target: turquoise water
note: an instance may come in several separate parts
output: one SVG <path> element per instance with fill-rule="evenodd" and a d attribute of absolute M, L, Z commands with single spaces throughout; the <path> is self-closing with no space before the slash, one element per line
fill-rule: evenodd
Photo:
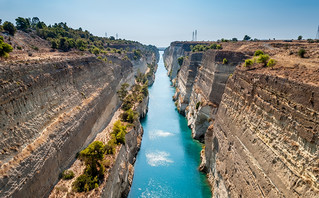
<path fill-rule="evenodd" d="M 138 154 L 135 166 L 135 170 L 132 187 L 130 192 L 129 197 L 133 198 L 138 197 L 163 197 L 167 198 L 188 197 L 194 198 L 211 197 L 210 190 L 205 175 L 198 171 L 198 167 L 200 162 L 200 156 L 201 144 L 191 138 L 191 130 L 188 128 L 186 119 L 178 113 L 172 100 L 175 91 L 170 82 L 165 70 L 161 52 L 161 60 L 160 60 L 155 82 L 149 90 L 150 97 L 148 114 L 142 121 L 142 125 L 144 129 L 144 133 L 141 148 Z"/>

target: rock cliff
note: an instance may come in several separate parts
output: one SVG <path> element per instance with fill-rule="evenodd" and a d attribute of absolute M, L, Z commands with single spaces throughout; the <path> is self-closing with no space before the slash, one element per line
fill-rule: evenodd
<path fill-rule="evenodd" d="M 18 62 L 11 64 L 0 65 L 0 113 L 1 117 L 0 122 L 1 137 L 0 150 L 1 169 L 0 176 L 0 197 L 41 197 L 48 195 L 62 170 L 66 169 L 75 159 L 76 153 L 87 146 L 96 136 L 100 132 L 105 128 L 120 105 L 120 101 L 116 93 L 122 83 L 126 82 L 132 85 L 135 80 L 136 71 L 146 72 L 147 65 L 155 62 L 156 53 L 151 53 L 136 61 L 125 60 L 115 56 L 107 56 L 107 61 L 101 60 L 92 55 L 86 54 L 71 58 L 62 58 L 58 60 L 49 59 L 31 62 Z M 142 129 L 138 128 L 134 134 L 140 135 Z"/>
<path fill-rule="evenodd" d="M 202 154 L 203 162 L 201 168 L 208 173 L 209 180 L 212 186 L 213 197 L 318 197 L 319 166 L 318 155 L 319 108 L 318 101 L 319 90 L 318 67 L 312 63 L 319 63 L 316 53 L 317 46 L 303 43 L 294 44 L 276 43 L 266 43 L 241 42 L 225 45 L 223 50 L 209 50 L 205 52 L 185 52 L 176 56 L 186 56 L 180 68 L 172 63 L 176 58 L 172 50 L 179 51 L 183 49 L 176 49 L 176 42 L 166 50 L 166 68 L 178 71 L 175 84 L 176 88 L 175 98 L 177 107 L 181 113 L 185 113 L 194 138 L 205 139 L 205 150 Z M 243 61 L 258 49 L 264 50 L 279 61 L 273 69 L 260 66 L 245 69 L 242 65 Z M 301 59 L 293 55 L 300 46 L 306 48 L 310 55 L 309 59 Z M 226 65 L 222 64 L 224 57 L 228 60 Z"/>

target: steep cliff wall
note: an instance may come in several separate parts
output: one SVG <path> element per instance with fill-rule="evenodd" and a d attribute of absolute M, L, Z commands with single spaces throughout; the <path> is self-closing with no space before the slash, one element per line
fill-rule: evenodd
<path fill-rule="evenodd" d="M 58 61 L 50 61 L 37 64 L 0 65 L 1 90 L 0 107 L 1 150 L 1 158 L 0 197 L 41 197 L 49 193 L 53 185 L 58 179 L 59 174 L 74 161 L 76 153 L 88 145 L 98 133 L 103 130 L 120 104 L 116 91 L 123 82 L 133 84 L 135 77 L 135 67 L 142 72 L 146 72 L 148 60 L 153 60 L 152 57 L 141 58 L 136 66 L 127 60 L 123 60 L 113 56 L 107 56 L 108 61 L 102 61 L 93 56 Z"/>
<path fill-rule="evenodd" d="M 168 72 L 168 74 L 171 80 L 175 79 L 177 76 L 180 66 L 177 59 L 185 55 L 185 52 L 190 52 L 191 50 L 190 46 L 194 46 L 198 44 L 204 44 L 208 42 L 172 42 L 170 46 L 169 47 L 165 49 L 163 56 L 165 66 Z"/>
<path fill-rule="evenodd" d="M 176 88 L 175 98 L 177 107 L 181 113 L 184 113 L 192 130 L 194 138 L 201 140 L 205 137 L 205 149 L 202 153 L 203 161 L 200 168 L 207 172 L 212 187 L 213 197 L 319 197 L 319 191 L 319 159 L 318 142 L 319 124 L 319 107 L 318 103 L 319 89 L 318 67 L 319 61 L 317 54 L 318 46 L 303 43 L 287 44 L 283 42 L 273 43 L 238 42 L 238 43 L 223 43 L 223 50 L 209 50 L 205 52 L 192 53 L 185 51 L 176 55 L 172 51 L 178 52 L 183 51 L 174 44 L 166 50 L 165 62 L 167 70 L 178 71 L 176 78 L 172 81 Z M 252 56 L 257 49 L 263 49 L 278 61 L 274 68 L 266 68 L 261 63 L 247 69 L 241 65 L 247 57 Z M 300 47 L 306 48 L 309 54 L 309 59 L 302 59 L 295 55 Z M 181 67 L 173 63 L 180 56 L 184 56 L 184 61 Z M 228 59 L 226 65 L 222 64 L 224 58 Z"/>
<path fill-rule="evenodd" d="M 259 73 L 255 71 L 245 71 L 238 69 L 228 83 L 220 105 L 215 123 L 208 131 L 206 138 L 206 164 L 210 171 L 214 196 L 237 197 L 312 197 L 318 196 L 319 163 L 318 159 L 319 153 L 318 149 L 319 103 L 318 99 L 319 91 L 319 86 L 279 77 L 274 74 L 270 75 Z"/>
<path fill-rule="evenodd" d="M 192 130 L 193 137 L 201 141 L 204 141 L 205 132 L 214 119 L 223 93 L 226 82 L 230 74 L 232 74 L 236 66 L 244 60 L 245 55 L 239 52 L 235 52 L 215 50 L 210 50 L 206 52 L 196 52 L 192 53 L 188 52 L 184 52 L 184 61 L 180 68 L 176 69 L 176 65 L 167 65 L 166 67 L 179 71 L 175 80 L 173 81 L 176 88 L 176 92 L 173 99 L 176 100 L 176 105 L 179 112 L 185 115 L 188 120 L 188 124 Z M 169 60 L 174 59 L 168 54 L 165 57 Z M 228 60 L 227 64 L 223 64 L 224 57 Z M 167 50 L 166 53 L 167 53 L 171 50 Z M 181 51 L 176 49 L 175 49 L 175 51 Z"/>

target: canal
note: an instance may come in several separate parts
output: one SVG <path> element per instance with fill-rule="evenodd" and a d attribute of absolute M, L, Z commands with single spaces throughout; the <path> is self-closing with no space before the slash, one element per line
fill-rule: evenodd
<path fill-rule="evenodd" d="M 178 113 L 172 100 L 175 90 L 172 86 L 164 66 L 161 51 L 161 57 L 156 75 L 156 79 L 152 87 L 148 88 L 150 97 L 148 114 L 142 121 L 142 125 L 144 129 L 144 133 L 141 148 L 136 159 L 133 182 L 129 197 L 133 198 L 138 197 L 164 197 L 168 198 L 173 197 L 193 197 L 191 198 L 211 197 L 210 189 L 205 175 L 197 170 L 200 163 L 200 153 L 202 146 L 199 142 L 191 138 L 191 130 L 188 128 L 186 119 Z"/>

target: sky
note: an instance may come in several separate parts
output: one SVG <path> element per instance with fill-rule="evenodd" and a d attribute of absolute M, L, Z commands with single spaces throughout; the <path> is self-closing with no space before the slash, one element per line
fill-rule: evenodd
<path fill-rule="evenodd" d="M 262 39 L 296 39 L 300 34 L 305 38 L 315 38 L 319 23 L 319 0 L 266 0 L 262 1 L 258 0 L 163 0 L 159 1 L 151 0 L 0 0 L 0 18 L 3 21 L 10 21 L 15 23 L 15 18 L 20 17 L 38 17 L 48 25 L 61 22 L 65 22 L 71 27 L 76 29 L 80 27 L 98 36 L 105 36 L 105 32 L 109 36 L 114 36 L 118 34 L 119 38 L 138 41 L 144 44 L 151 44 L 160 47 L 165 47 L 174 41 L 181 41 L 192 40 L 192 31 L 197 30 L 199 41 L 215 40 L 223 38 L 228 39 L 235 38 L 242 39 L 247 34 L 253 38 Z"/>

